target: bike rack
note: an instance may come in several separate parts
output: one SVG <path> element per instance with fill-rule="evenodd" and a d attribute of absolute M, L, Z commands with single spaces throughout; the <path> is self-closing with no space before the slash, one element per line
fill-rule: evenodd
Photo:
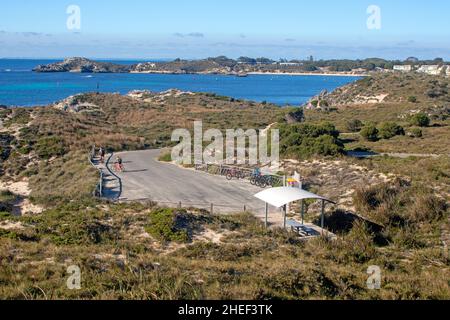
<path fill-rule="evenodd" d="M 252 176 L 253 170 L 245 168 L 233 166 L 226 165 L 208 164 L 195 164 L 195 170 L 205 172 L 209 174 L 216 175 L 226 176 L 229 171 L 234 170 L 241 173 L 241 178 L 243 175 L 244 179 L 250 180 Z M 271 179 L 275 179 L 274 185 L 284 186 L 285 182 L 285 177 L 277 175 L 263 175 Z"/>

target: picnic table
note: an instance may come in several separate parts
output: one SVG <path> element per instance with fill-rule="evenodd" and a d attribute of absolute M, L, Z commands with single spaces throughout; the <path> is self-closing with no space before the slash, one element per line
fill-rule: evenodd
<path fill-rule="evenodd" d="M 294 220 L 288 220 L 286 223 L 287 227 L 290 227 L 292 231 L 293 232 L 303 237 L 319 236 L 320 234 L 318 231 L 312 228 L 298 222 Z"/>

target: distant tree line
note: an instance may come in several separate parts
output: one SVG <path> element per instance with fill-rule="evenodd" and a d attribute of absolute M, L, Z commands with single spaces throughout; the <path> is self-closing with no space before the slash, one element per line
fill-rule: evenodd
<path fill-rule="evenodd" d="M 281 58 L 277 61 L 269 58 L 262 57 L 258 58 L 254 58 L 243 56 L 235 60 L 222 56 L 217 57 L 211 57 L 206 60 L 212 61 L 222 66 L 232 67 L 238 64 L 257 65 L 267 65 L 277 63 L 295 63 L 302 67 L 303 70 L 308 71 L 316 71 L 322 68 L 328 68 L 329 71 L 338 72 L 347 72 L 356 69 L 363 69 L 368 71 L 372 71 L 378 68 L 387 69 L 393 69 L 394 65 L 434 65 L 447 63 L 441 58 L 437 58 L 433 60 L 420 60 L 414 57 L 410 57 L 403 61 L 399 60 L 387 60 L 379 58 L 358 59 L 354 60 L 348 59 L 315 60 L 311 57 L 304 60 L 292 59 L 294 60 L 289 60 Z"/>

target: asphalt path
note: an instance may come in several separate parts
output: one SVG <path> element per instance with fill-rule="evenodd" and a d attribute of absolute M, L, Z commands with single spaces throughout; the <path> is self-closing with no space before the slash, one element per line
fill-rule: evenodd
<path fill-rule="evenodd" d="M 229 181 L 223 176 L 212 175 L 190 169 L 184 169 L 170 163 L 164 163 L 157 160 L 160 150 L 146 150 L 142 151 L 124 152 L 118 153 L 123 160 L 125 172 L 116 174 L 122 179 L 122 188 L 121 201 L 134 201 L 149 200 L 157 202 L 162 205 L 175 206 L 181 202 L 183 207 L 192 207 L 208 209 L 214 204 L 214 212 L 223 213 L 229 213 L 242 212 L 245 207 L 261 218 L 265 216 L 265 204 L 253 196 L 263 189 L 253 186 L 246 180 L 235 180 Z M 271 213 L 280 212 L 276 208 L 270 208 Z"/>

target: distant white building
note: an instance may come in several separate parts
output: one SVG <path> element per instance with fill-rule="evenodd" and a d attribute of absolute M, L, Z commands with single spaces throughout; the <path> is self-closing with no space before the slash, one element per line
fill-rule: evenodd
<path fill-rule="evenodd" d="M 302 65 L 300 63 L 288 62 L 283 62 L 279 63 L 279 65 L 284 66 L 298 66 Z"/>
<path fill-rule="evenodd" d="M 394 65 L 393 69 L 394 71 L 405 72 L 411 72 L 413 69 L 412 65 Z"/>
<path fill-rule="evenodd" d="M 448 66 L 430 65 L 423 65 L 422 67 L 421 65 L 417 71 L 418 72 L 425 73 L 431 75 L 440 75 L 447 67 Z"/>

